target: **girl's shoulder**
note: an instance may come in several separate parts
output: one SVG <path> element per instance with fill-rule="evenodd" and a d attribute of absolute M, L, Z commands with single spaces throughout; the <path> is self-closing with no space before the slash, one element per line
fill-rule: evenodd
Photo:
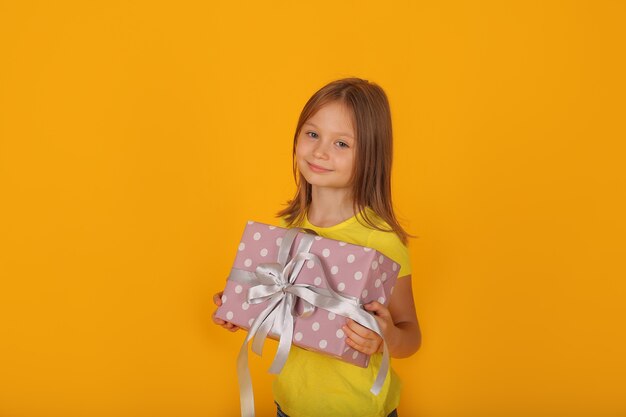
<path fill-rule="evenodd" d="M 286 222 L 284 217 L 279 217 L 278 225 L 279 227 L 286 228 L 287 226 L 287 222 Z"/>
<path fill-rule="evenodd" d="M 372 248 L 380 252 L 400 265 L 400 271 L 398 276 L 401 277 L 411 274 L 411 265 L 409 249 L 401 240 L 395 232 L 388 232 L 377 230 L 372 230 L 368 240 L 367 246 Z"/>
<path fill-rule="evenodd" d="M 375 249 L 393 260 L 400 265 L 400 272 L 398 276 L 401 277 L 411 274 L 411 266 L 409 249 L 395 232 L 391 230 L 390 225 L 375 213 L 371 211 L 373 215 L 371 218 L 375 223 L 379 227 L 384 230 L 375 229 L 370 227 L 369 234 L 367 242 L 367 246 Z"/>

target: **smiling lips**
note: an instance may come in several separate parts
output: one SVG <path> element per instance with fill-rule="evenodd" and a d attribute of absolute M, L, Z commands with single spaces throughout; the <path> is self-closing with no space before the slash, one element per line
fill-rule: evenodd
<path fill-rule="evenodd" d="M 313 172 L 320 173 L 330 172 L 333 170 L 326 169 L 322 167 L 315 165 L 307 161 L 307 163 L 309 167 Z"/>

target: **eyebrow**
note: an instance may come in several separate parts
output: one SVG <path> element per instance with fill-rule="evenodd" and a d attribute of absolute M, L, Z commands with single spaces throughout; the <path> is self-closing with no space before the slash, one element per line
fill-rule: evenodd
<path fill-rule="evenodd" d="M 338 135 L 348 137 L 354 139 L 354 138 L 351 134 L 338 132 L 334 132 Z M 307 122 L 303 124 L 312 126 L 317 129 L 319 129 L 319 127 L 314 124 L 310 122 Z"/>

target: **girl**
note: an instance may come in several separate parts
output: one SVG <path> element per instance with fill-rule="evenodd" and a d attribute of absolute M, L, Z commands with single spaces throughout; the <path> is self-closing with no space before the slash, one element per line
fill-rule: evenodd
<path fill-rule="evenodd" d="M 406 244 L 409 236 L 396 219 L 392 207 L 390 179 L 392 160 L 392 129 L 390 109 L 386 94 L 379 85 L 357 78 L 346 78 L 329 83 L 311 97 L 302 110 L 295 133 L 293 148 L 293 165 L 297 188 L 295 196 L 279 214 L 282 227 L 302 227 L 314 230 L 321 236 L 374 248 L 400 264 L 400 272 L 388 308 L 375 301 L 365 305 L 365 309 L 374 314 L 387 343 L 391 357 L 403 358 L 414 354 L 422 343 L 412 294 L 410 257 Z M 371 356 L 368 368 L 361 368 L 322 354 L 292 346 L 287 362 L 274 381 L 273 388 L 278 417 L 377 417 L 396 416 L 400 397 L 401 383 L 392 368 L 379 395 L 375 397 L 369 390 L 377 374 L 381 362 L 382 338 L 375 333 L 347 318 L 343 328 L 348 346 Z M 214 322 L 231 331 L 238 330 L 233 324 L 214 318 Z M 214 296 L 215 305 L 221 305 L 221 292 Z"/>

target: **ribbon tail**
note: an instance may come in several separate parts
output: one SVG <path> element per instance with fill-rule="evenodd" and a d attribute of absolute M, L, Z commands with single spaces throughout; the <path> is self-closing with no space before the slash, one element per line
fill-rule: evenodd
<path fill-rule="evenodd" d="M 389 371 L 390 361 L 388 348 L 386 343 L 383 338 L 383 355 L 382 359 L 375 382 L 370 390 L 374 395 L 378 395 L 380 392 L 385 381 L 388 371 Z"/>
<path fill-rule="evenodd" d="M 266 318 L 273 312 L 276 305 L 281 299 L 274 301 L 266 308 L 262 311 L 252 325 L 240 349 L 237 361 L 237 372 L 239 385 L 241 413 L 241 417 L 255 417 L 254 406 L 254 399 L 251 376 L 248 365 L 248 343 L 252 340 Z"/>
<path fill-rule="evenodd" d="M 277 310 L 276 305 L 280 303 L 281 299 L 280 298 L 273 301 L 268 308 L 272 310 L 267 316 L 263 318 L 261 323 L 254 335 L 252 346 L 252 350 L 259 356 L 262 356 L 262 352 L 265 340 L 266 340 L 267 336 L 271 329 L 276 318 L 277 312 L 279 311 L 280 307 Z M 259 317 L 263 317 L 262 313 Z M 268 310 L 266 309 L 264 312 Z"/>
<path fill-rule="evenodd" d="M 237 371 L 239 384 L 240 394 L 241 417 L 255 417 L 254 404 L 254 397 L 252 385 L 252 381 L 248 365 L 248 357 L 247 344 L 249 340 L 248 337 L 240 349 L 240 350 L 237 360 Z"/>
<path fill-rule="evenodd" d="M 279 319 L 279 323 L 282 323 L 281 335 L 280 336 L 279 345 L 272 364 L 269 370 L 269 373 L 276 374 L 280 373 L 288 357 L 292 342 L 294 325 L 294 319 L 292 313 L 293 304 L 294 300 L 294 296 L 290 294 L 285 301 L 280 307 L 281 309 Z"/>

